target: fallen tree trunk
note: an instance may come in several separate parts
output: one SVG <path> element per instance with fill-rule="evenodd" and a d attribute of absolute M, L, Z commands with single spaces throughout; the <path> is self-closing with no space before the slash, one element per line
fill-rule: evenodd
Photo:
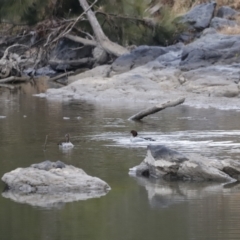
<path fill-rule="evenodd" d="M 185 98 L 181 98 L 176 100 L 165 102 L 167 103 L 160 104 L 150 108 L 144 110 L 130 117 L 129 120 L 140 120 L 145 117 L 149 115 L 153 114 L 162 110 L 169 107 L 173 107 L 183 103 L 185 100 Z"/>
<path fill-rule="evenodd" d="M 88 19 L 94 32 L 97 41 L 103 49 L 107 52 L 116 56 L 120 56 L 124 54 L 129 52 L 127 49 L 114 42 L 110 41 L 104 33 L 93 11 L 90 9 L 88 4 L 86 0 L 79 0 L 79 2 L 81 6 L 86 13 Z M 97 2 L 97 1 L 98 0 L 94 1 Z"/>
<path fill-rule="evenodd" d="M 90 58 L 91 57 L 87 58 L 84 58 L 72 60 L 67 60 L 51 59 L 49 62 L 50 66 L 62 64 L 60 65 L 70 65 L 72 67 L 79 67 L 83 65 L 83 66 L 88 65 L 92 65 L 94 61 L 94 58 Z"/>

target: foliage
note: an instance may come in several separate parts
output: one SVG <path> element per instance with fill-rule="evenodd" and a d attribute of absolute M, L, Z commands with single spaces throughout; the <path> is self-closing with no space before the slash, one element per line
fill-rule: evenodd
<path fill-rule="evenodd" d="M 156 44 L 165 45 L 173 43 L 177 34 L 182 31 L 184 27 L 175 21 L 178 16 L 185 13 L 193 6 L 199 3 L 208 2 L 205 0 L 152 0 L 113 0 L 109 1 L 105 0 L 98 0 L 98 3 L 94 7 L 97 17 L 103 29 L 103 30 L 110 39 L 124 45 Z M 6 22 L 21 23 L 26 23 L 30 25 L 33 25 L 43 20 L 55 18 L 68 18 L 78 16 L 82 11 L 78 0 L 0 0 L 0 18 Z M 84 31 L 93 34 L 90 26 L 86 20 L 75 26 Z M 217 0 L 216 2 L 220 5 L 232 4 L 232 6 L 238 7 L 239 0 Z M 93 0 L 89 0 L 89 3 L 94 1 Z"/>

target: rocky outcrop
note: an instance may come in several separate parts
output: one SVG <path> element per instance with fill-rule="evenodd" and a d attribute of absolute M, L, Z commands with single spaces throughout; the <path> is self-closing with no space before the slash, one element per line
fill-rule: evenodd
<path fill-rule="evenodd" d="M 236 63 L 240 62 L 239 46 L 240 48 L 240 35 L 227 35 L 217 33 L 213 34 L 207 34 L 193 42 L 187 45 L 183 48 L 182 59 L 180 63 L 181 70 L 187 71 L 201 67 L 205 67 L 210 65 L 217 64 L 222 65 Z"/>
<path fill-rule="evenodd" d="M 227 19 L 232 19 L 239 15 L 239 12 L 238 12 L 230 7 L 228 6 L 223 6 L 219 8 L 217 12 L 216 17 Z"/>
<path fill-rule="evenodd" d="M 22 202 L 28 202 L 33 205 L 49 206 L 58 202 L 68 202 L 85 199 L 103 196 L 110 190 L 109 185 L 101 179 L 87 175 L 83 170 L 70 165 L 67 165 L 60 161 L 55 162 L 45 161 L 38 164 L 34 164 L 26 168 L 18 168 L 3 175 L 2 180 L 6 185 L 8 190 L 2 194 L 4 196 Z"/>
<path fill-rule="evenodd" d="M 167 63 L 166 64 L 173 61 L 173 59 L 177 58 L 178 54 L 181 49 L 183 45 L 181 44 L 178 44 L 167 47 L 159 47 L 153 46 L 155 47 L 147 46 L 140 46 L 138 47 L 130 53 L 122 55 L 114 61 L 111 67 L 111 70 L 115 73 L 121 73 L 126 72 L 132 69 L 146 64 L 158 58 L 163 60 L 161 61 L 165 63 Z"/>
<path fill-rule="evenodd" d="M 200 31 L 208 27 L 209 27 L 211 19 L 212 19 L 216 5 L 215 1 L 214 2 L 208 3 L 200 4 L 191 9 L 188 13 L 183 16 L 183 22 L 188 24 L 193 28 L 198 31 Z"/>
<path fill-rule="evenodd" d="M 178 37 L 178 41 L 186 43 L 191 43 L 194 39 L 199 37 L 201 32 L 205 29 L 209 27 L 211 20 L 214 15 L 214 12 L 216 7 L 216 3 L 212 2 L 210 3 L 205 3 L 197 5 L 191 9 L 191 10 L 181 17 L 179 21 L 184 24 L 185 31 L 181 33 Z"/>
<path fill-rule="evenodd" d="M 69 85 L 60 89 L 49 89 L 45 95 L 40 94 L 49 98 L 74 99 L 83 99 L 91 101 L 114 102 L 147 102 L 145 101 L 157 102 L 169 100 L 169 98 L 186 97 L 185 105 L 197 106 L 204 101 L 201 107 L 206 106 L 216 107 L 225 109 L 228 102 L 232 101 L 231 105 L 237 108 L 237 102 L 240 91 L 240 73 L 239 69 L 240 65 L 240 35 L 230 35 L 222 34 L 212 27 L 204 29 L 196 27 L 199 29 L 198 38 L 190 43 L 185 45 L 181 43 L 166 47 L 160 47 L 140 46 L 131 52 L 121 56 L 114 61 L 111 66 L 101 66 L 73 77 L 69 81 Z M 218 18 L 212 18 L 211 17 L 212 23 L 217 19 L 216 28 L 218 28 L 218 20 L 222 15 L 220 22 L 225 21 L 229 23 L 236 24 L 223 14 L 219 14 Z M 212 9 L 208 13 L 208 17 L 212 14 L 214 3 L 198 5 L 195 9 L 208 7 Z M 198 22 L 202 17 L 197 17 L 192 23 Z M 202 26 L 199 22 L 196 26 Z M 195 17 L 192 13 L 188 15 Z M 214 99 L 218 104 L 213 103 Z"/>
<path fill-rule="evenodd" d="M 140 176 L 150 176 L 156 178 L 171 179 L 197 181 L 206 181 L 229 182 L 234 182 L 240 180 L 240 162 L 236 162 L 231 160 L 225 160 L 219 161 L 215 159 L 209 159 L 200 155 L 196 154 L 190 154 L 189 156 L 185 156 L 182 154 L 168 148 L 162 145 L 149 145 L 147 148 L 147 155 L 143 161 L 140 165 L 130 169 L 130 174 L 135 173 Z"/>
<path fill-rule="evenodd" d="M 215 28 L 213 29 L 219 30 L 223 29 L 225 27 L 232 27 L 237 26 L 237 25 L 236 21 L 226 19 L 217 17 L 214 17 L 211 21 L 210 27 Z"/>

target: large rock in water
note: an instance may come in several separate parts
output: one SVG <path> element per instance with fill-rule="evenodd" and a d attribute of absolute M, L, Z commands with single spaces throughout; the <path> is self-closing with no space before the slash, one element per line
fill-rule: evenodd
<path fill-rule="evenodd" d="M 218 160 L 206 158 L 200 155 L 196 154 L 191 154 L 187 157 L 182 154 L 168 148 L 162 145 L 149 145 L 147 148 L 147 155 L 143 161 L 140 165 L 130 169 L 130 174 L 134 172 L 137 175 L 147 176 L 151 176 L 155 178 L 174 179 L 184 180 L 203 181 L 233 182 L 240 179 L 240 163 L 235 161 L 229 160 L 218 161 Z"/>
<path fill-rule="evenodd" d="M 24 202 L 36 206 L 43 206 L 48 207 L 60 202 L 68 202 L 103 196 L 110 190 L 110 186 L 101 179 L 87 175 L 83 170 L 70 165 L 67 165 L 60 161 L 55 162 L 45 161 L 38 164 L 34 164 L 26 168 L 18 168 L 10 172 L 3 174 L 2 181 L 6 183 L 8 190 L 3 193 L 3 196 L 7 197 L 19 202 Z"/>

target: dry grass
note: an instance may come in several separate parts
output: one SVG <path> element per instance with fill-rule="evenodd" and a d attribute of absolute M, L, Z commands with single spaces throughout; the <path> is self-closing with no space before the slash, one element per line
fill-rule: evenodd
<path fill-rule="evenodd" d="M 240 0 L 217 0 L 216 2 L 218 6 L 219 7 L 224 6 L 228 6 L 234 8 L 234 9 L 239 10 L 240 8 Z"/>
<path fill-rule="evenodd" d="M 240 15 L 238 15 L 233 18 L 235 19 L 231 19 L 236 21 L 236 25 L 234 26 L 226 26 L 224 27 L 220 30 L 217 32 L 227 35 L 240 35 Z"/>
<path fill-rule="evenodd" d="M 191 8 L 199 4 L 212 2 L 210 0 L 165 0 L 151 0 L 151 1 L 148 6 L 150 7 L 148 9 L 151 15 L 151 11 L 155 11 L 153 12 L 155 13 L 165 6 L 169 6 L 171 8 L 171 12 L 176 16 L 182 15 L 189 11 Z M 215 1 L 217 4 L 217 9 L 221 7 L 222 6 L 229 6 L 233 8 L 233 9 L 240 10 L 240 0 L 215 0 Z"/>
<path fill-rule="evenodd" d="M 195 0 L 197 1 L 189 0 L 152 0 L 150 4 L 149 4 L 154 10 L 154 7 L 158 6 L 157 10 L 161 11 L 162 7 L 165 6 L 169 6 L 171 10 L 172 15 L 177 16 L 182 15 L 189 11 L 192 8 L 198 4 L 207 3 L 212 2 L 209 0 Z M 240 15 L 237 16 L 233 18 L 235 19 L 230 19 L 236 21 L 237 25 L 232 27 L 231 26 L 227 26 L 218 31 L 220 32 L 220 33 L 228 35 L 239 35 L 240 33 Z M 227 6 L 231 7 L 236 10 L 240 11 L 240 0 L 216 0 L 217 5 L 217 9 L 221 7 L 222 6 Z"/>
<path fill-rule="evenodd" d="M 240 25 L 238 25 L 231 27 L 232 26 L 227 26 L 218 31 L 220 33 L 227 35 L 240 35 Z"/>
<path fill-rule="evenodd" d="M 151 2 L 160 2 L 164 5 L 165 4 L 167 4 L 171 6 L 174 12 L 179 13 L 186 13 L 190 9 L 198 4 L 212 2 L 209 0 L 198 0 L 194 1 L 190 0 L 154 0 Z M 216 0 L 217 6 L 218 8 L 222 6 L 229 6 L 237 10 L 240 10 L 240 0 Z"/>

